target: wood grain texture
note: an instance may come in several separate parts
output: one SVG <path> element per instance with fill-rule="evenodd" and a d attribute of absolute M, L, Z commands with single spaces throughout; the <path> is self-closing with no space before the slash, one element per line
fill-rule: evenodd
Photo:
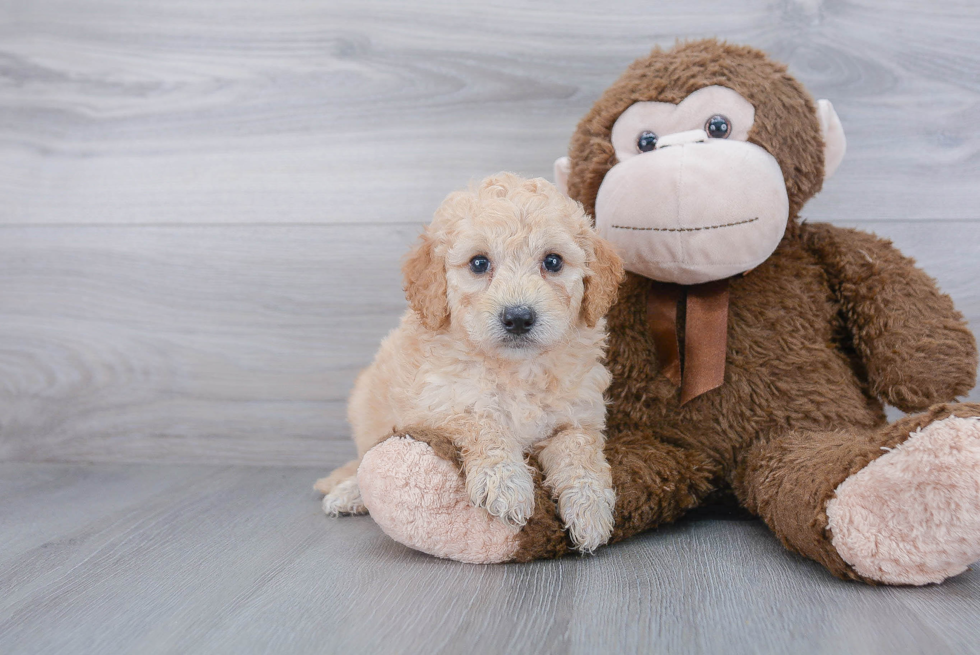
<path fill-rule="evenodd" d="M 767 49 L 819 96 L 833 100 L 848 133 L 849 152 L 836 176 L 804 211 L 811 219 L 858 225 L 889 237 L 934 275 L 976 327 L 980 325 L 976 262 L 980 247 L 980 137 L 972 126 L 980 109 L 980 9 L 974 0 L 742 0 L 738 3 L 520 2 L 229 0 L 12 0 L 0 3 L 0 653 L 457 653 L 978 652 L 980 576 L 973 570 L 937 588 L 893 589 L 843 583 L 788 552 L 758 522 L 686 521 L 605 550 L 594 557 L 485 568 L 435 560 L 393 543 L 367 517 L 327 520 L 310 488 L 312 480 L 353 455 L 343 412 L 350 384 L 404 308 L 398 261 L 444 195 L 472 179 L 502 169 L 549 177 L 579 117 L 631 60 L 678 37 L 718 36 Z"/>
<path fill-rule="evenodd" d="M 383 336 L 394 326 L 405 306 L 399 271 L 400 258 L 416 235 L 417 227 L 379 226 L 238 227 L 81 227 L 7 228 L 0 230 L 0 318 L 0 458 L 25 459 L 211 461 L 298 464 L 352 449 L 344 421 L 346 397 L 356 373 L 368 363 Z M 271 448 L 286 456 L 269 458 Z"/>
<path fill-rule="evenodd" d="M 355 226 L 32 226 L 0 228 L 0 459 L 28 461 L 150 461 L 301 465 L 353 455 L 345 418 L 346 397 L 358 371 L 369 363 L 382 337 L 394 326 L 405 307 L 398 264 L 420 228 L 379 224 Z M 976 285 L 976 255 L 980 250 L 980 223 L 951 221 L 940 223 L 890 222 L 858 224 L 890 238 L 936 278 L 974 325 L 980 325 L 980 292 Z"/>
<path fill-rule="evenodd" d="M 0 5 L 0 224 L 313 223 L 420 222 L 448 191 L 498 169 L 550 177 L 553 159 L 564 154 L 575 122 L 631 60 L 676 39 L 712 35 L 761 47 L 786 63 L 816 96 L 833 99 L 849 136 L 849 152 L 836 176 L 808 210 L 815 219 L 980 219 L 980 135 L 972 126 L 980 109 L 980 10 L 974 0 L 856 0 L 744 0 L 723 6 L 709 0 L 678 3 L 620 2 L 613 7 L 589 2 L 501 3 L 337 0 L 330 2 L 276 1 L 31 0 Z"/>
<path fill-rule="evenodd" d="M 23 653 L 533 653 L 945 653 L 974 653 L 980 636 L 980 575 L 972 570 L 936 588 L 879 588 L 838 581 L 814 564 L 788 553 L 760 522 L 751 521 L 688 520 L 600 551 L 597 556 L 513 565 L 479 566 L 436 560 L 389 541 L 369 517 L 325 518 L 308 486 L 317 471 L 291 468 L 104 465 L 90 467 L 0 463 L 0 653 Z"/>

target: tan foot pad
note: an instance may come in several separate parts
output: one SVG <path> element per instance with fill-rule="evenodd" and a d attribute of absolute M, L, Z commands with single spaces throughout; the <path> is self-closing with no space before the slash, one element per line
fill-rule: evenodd
<path fill-rule="evenodd" d="M 440 557 L 471 563 L 494 563 L 512 560 L 518 546 L 519 528 L 504 524 L 470 502 L 461 477 L 450 462 L 437 456 L 428 445 L 405 436 L 389 438 L 366 453 L 358 470 L 357 479 L 363 501 L 377 523 L 392 539 L 417 550 Z"/>
<path fill-rule="evenodd" d="M 963 572 L 972 563 L 980 559 L 980 419 L 951 417 L 933 423 L 912 434 L 909 439 L 841 483 L 827 506 L 828 524 L 833 533 L 832 543 L 842 558 L 864 577 L 890 584 L 920 585 L 938 582 Z"/>

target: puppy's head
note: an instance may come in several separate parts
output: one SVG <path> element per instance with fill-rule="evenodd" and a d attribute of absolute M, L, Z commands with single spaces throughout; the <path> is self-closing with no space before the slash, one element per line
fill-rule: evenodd
<path fill-rule="evenodd" d="M 623 270 L 622 263 L 609 244 L 596 236 L 580 204 L 571 200 L 542 178 L 527 180 L 506 172 L 490 177 L 466 191 L 453 193 L 445 200 L 403 267 L 408 301 L 427 328 L 458 330 L 481 350 L 519 358 L 560 343 L 572 329 L 584 325 L 592 328 L 614 302 Z"/>

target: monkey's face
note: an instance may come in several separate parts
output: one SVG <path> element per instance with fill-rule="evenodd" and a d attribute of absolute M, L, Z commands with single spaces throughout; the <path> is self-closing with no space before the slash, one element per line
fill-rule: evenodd
<path fill-rule="evenodd" d="M 594 214 L 597 231 L 616 246 L 627 270 L 659 281 L 693 284 L 730 277 L 762 264 L 779 244 L 788 223 L 834 171 L 844 155 L 845 141 L 839 119 L 828 101 L 814 102 L 805 89 L 778 64 L 756 49 L 706 39 L 679 44 L 667 51 L 657 49 L 633 63 L 602 96 L 582 120 L 571 140 L 570 155 L 555 162 L 557 184 Z"/>
<path fill-rule="evenodd" d="M 609 170 L 599 188 L 595 205 L 596 228 L 602 236 L 614 243 L 632 271 L 657 280 L 690 285 L 731 276 L 758 266 L 775 250 L 785 230 L 789 214 L 789 202 L 779 162 L 766 149 L 747 141 L 756 116 L 754 106 L 737 92 L 721 86 L 708 86 L 692 93 L 678 104 L 663 102 L 637 102 L 624 111 L 613 125 L 611 136 L 617 163 Z"/>

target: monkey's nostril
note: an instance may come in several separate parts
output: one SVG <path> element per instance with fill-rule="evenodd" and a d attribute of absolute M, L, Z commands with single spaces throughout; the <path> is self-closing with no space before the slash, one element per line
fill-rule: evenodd
<path fill-rule="evenodd" d="M 535 319 L 535 312 L 529 307 L 523 306 L 505 308 L 501 315 L 501 322 L 505 330 L 510 334 L 519 335 L 527 333 L 533 326 Z"/>

